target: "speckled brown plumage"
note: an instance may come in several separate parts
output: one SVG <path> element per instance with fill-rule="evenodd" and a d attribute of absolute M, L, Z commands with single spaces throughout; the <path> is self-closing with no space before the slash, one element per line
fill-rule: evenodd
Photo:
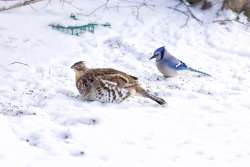
<path fill-rule="evenodd" d="M 85 100 L 89 100 L 93 101 L 94 100 L 106 103 L 108 102 L 115 103 L 119 103 L 127 98 L 132 95 L 140 95 L 151 99 L 155 101 L 160 104 L 165 104 L 166 102 L 162 99 L 146 92 L 143 88 L 139 85 L 137 77 L 132 76 L 120 71 L 110 68 L 101 68 L 89 69 L 86 67 L 84 62 L 80 61 L 71 66 L 72 69 L 74 69 L 76 76 L 76 86 L 79 92 Z"/>

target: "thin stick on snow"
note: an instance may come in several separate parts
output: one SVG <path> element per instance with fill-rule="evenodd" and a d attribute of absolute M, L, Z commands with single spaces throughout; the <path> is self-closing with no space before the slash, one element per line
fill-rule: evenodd
<path fill-rule="evenodd" d="M 215 20 L 211 23 L 217 23 L 222 24 L 222 25 L 227 23 L 228 22 L 235 22 L 244 26 L 246 26 L 247 30 L 250 26 L 250 24 L 249 23 L 245 23 L 238 20 L 232 19 L 227 19 L 223 20 Z"/>
<path fill-rule="evenodd" d="M 106 2 L 105 2 L 101 5 L 97 7 L 89 13 L 87 14 L 82 14 L 83 16 L 87 16 L 87 17 L 92 15 L 97 11 L 103 8 L 107 8 L 107 6 L 110 0 L 106 0 Z"/>
<path fill-rule="evenodd" d="M 30 5 L 41 1 L 45 1 L 43 0 L 27 0 L 23 2 L 14 3 L 16 4 L 6 7 L 4 7 L 0 8 L 0 12 L 3 11 L 4 11 L 17 8 L 24 6 Z"/>
<path fill-rule="evenodd" d="M 27 64 L 22 62 L 16 61 L 13 62 L 8 65 L 19 64 L 23 65 L 29 67 L 31 67 Z"/>
<path fill-rule="evenodd" d="M 186 6 L 187 9 L 189 14 L 190 14 L 192 18 L 201 23 L 203 23 L 202 20 L 201 20 L 197 17 L 196 17 L 190 8 L 190 5 L 185 1 L 187 0 L 181 0 L 181 2 L 182 2 L 184 6 Z"/>
<path fill-rule="evenodd" d="M 173 10 L 182 14 L 186 16 L 187 17 L 185 23 L 181 26 L 182 28 L 186 26 L 187 26 L 187 25 L 189 21 L 191 16 L 194 20 L 195 20 L 201 24 L 203 24 L 203 21 L 201 20 L 196 16 L 195 15 L 192 11 L 189 4 L 185 1 L 187 0 L 180 0 L 180 2 L 176 5 L 173 7 L 166 7 L 169 9 Z M 183 11 L 177 8 L 181 5 L 184 5 L 187 11 Z"/>
<path fill-rule="evenodd" d="M 140 10 L 145 7 L 147 7 L 151 9 L 156 6 L 153 4 L 149 4 L 146 0 L 138 1 L 122 0 L 118 0 L 119 3 L 115 5 L 112 5 L 111 2 L 113 1 L 109 0 L 106 0 L 105 2 L 98 6 L 88 13 L 83 13 L 81 12 L 76 14 L 78 14 L 82 16 L 88 17 L 94 14 L 100 10 L 103 9 L 115 9 L 119 10 L 121 8 L 128 8 L 135 9 L 135 15 L 138 20 L 140 16 Z M 63 2 L 68 4 L 81 11 L 83 10 L 74 6 L 73 5 L 73 1 L 69 2 L 63 0 Z M 122 4 L 124 3 L 129 3 L 126 5 Z"/>
<path fill-rule="evenodd" d="M 186 26 L 187 26 L 188 23 L 190 18 L 190 15 L 186 12 L 174 7 L 166 7 L 180 13 L 186 16 L 186 20 L 185 23 L 180 27 L 182 28 Z"/>

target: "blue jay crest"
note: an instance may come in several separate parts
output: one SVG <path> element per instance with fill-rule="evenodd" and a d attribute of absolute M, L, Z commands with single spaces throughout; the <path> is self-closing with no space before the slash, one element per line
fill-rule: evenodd
<path fill-rule="evenodd" d="M 153 55 L 158 55 L 158 54 L 162 56 L 164 55 L 165 51 L 165 46 L 163 46 L 155 50 Z"/>
<path fill-rule="evenodd" d="M 160 52 L 162 54 L 164 54 L 165 50 L 165 46 L 163 46 L 155 50 L 155 53 Z"/>

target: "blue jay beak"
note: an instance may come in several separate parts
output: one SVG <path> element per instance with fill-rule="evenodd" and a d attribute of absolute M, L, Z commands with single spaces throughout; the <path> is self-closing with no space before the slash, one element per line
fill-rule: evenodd
<path fill-rule="evenodd" d="M 156 58 L 156 55 L 153 55 L 149 60 Z"/>

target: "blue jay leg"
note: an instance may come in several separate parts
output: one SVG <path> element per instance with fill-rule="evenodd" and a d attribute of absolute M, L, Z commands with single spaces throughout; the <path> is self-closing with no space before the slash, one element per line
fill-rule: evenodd
<path fill-rule="evenodd" d="M 172 78 L 170 76 L 166 76 L 165 75 L 162 77 L 169 79 L 167 78 Z"/>

